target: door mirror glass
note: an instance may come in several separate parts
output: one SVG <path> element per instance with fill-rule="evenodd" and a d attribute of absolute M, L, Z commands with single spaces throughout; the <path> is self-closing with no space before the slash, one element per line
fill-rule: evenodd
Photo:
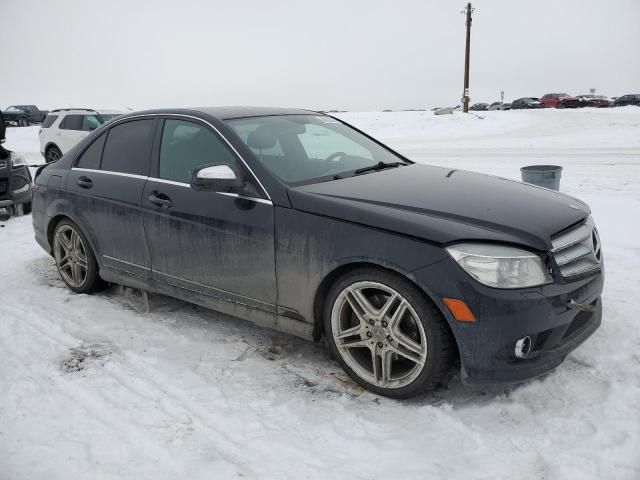
<path fill-rule="evenodd" d="M 242 190 L 245 185 L 244 181 L 236 170 L 230 166 L 225 164 L 206 166 L 195 170 L 191 184 L 194 189 L 206 189 L 215 191 L 228 192 L 234 190 Z"/>

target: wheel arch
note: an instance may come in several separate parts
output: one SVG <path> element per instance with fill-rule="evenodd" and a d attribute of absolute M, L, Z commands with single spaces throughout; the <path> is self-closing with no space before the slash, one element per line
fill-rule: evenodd
<path fill-rule="evenodd" d="M 363 260 L 358 260 L 339 265 L 325 275 L 316 290 L 313 306 L 314 319 L 313 338 L 317 343 L 325 333 L 324 328 L 323 313 L 324 307 L 330 287 L 343 275 L 354 269 L 361 268 L 373 268 L 391 273 L 407 280 L 417 288 L 422 293 L 424 298 L 434 306 L 441 314 L 445 324 L 453 341 L 458 358 L 460 358 L 460 349 L 457 338 L 450 324 L 450 313 L 443 311 L 442 304 L 434 293 L 426 286 L 422 284 L 409 272 L 403 270 L 395 265 L 376 263 L 375 261 Z"/>
<path fill-rule="evenodd" d="M 68 220 L 74 223 L 82 232 L 89 243 L 89 245 L 93 252 L 99 267 L 101 267 L 101 264 L 98 252 L 93 237 L 82 221 L 79 220 L 66 212 L 59 212 L 52 216 L 47 223 L 46 230 L 47 240 L 51 249 L 51 255 L 53 252 L 53 235 L 58 224 L 63 220 Z"/>

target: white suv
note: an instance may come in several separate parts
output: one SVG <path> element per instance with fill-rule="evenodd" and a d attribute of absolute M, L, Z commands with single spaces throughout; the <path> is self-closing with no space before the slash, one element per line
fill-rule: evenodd
<path fill-rule="evenodd" d="M 85 109 L 59 109 L 50 111 L 42 124 L 39 132 L 40 150 L 47 163 L 55 161 L 91 132 L 104 123 L 124 113 L 117 111 L 100 111 Z"/>

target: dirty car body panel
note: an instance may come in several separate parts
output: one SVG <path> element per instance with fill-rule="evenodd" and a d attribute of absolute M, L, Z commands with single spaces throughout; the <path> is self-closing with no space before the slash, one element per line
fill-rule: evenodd
<path fill-rule="evenodd" d="M 286 132 L 278 146 L 260 137 L 249 142 L 242 129 L 264 117 L 314 116 L 314 122 L 333 124 L 364 134 L 333 117 L 303 110 L 230 107 L 147 111 L 129 114 L 99 128 L 58 160 L 37 171 L 32 219 L 38 244 L 51 253 L 53 228 L 58 219 L 68 217 L 82 229 L 96 255 L 102 279 L 170 295 L 285 332 L 317 340 L 324 334 L 320 318 L 326 293 L 336 275 L 357 265 L 370 265 L 400 274 L 413 282 L 442 313 L 455 339 L 466 384 L 513 382 L 540 375 L 552 369 L 599 327 L 602 313 L 603 262 L 582 275 L 565 278 L 554 254 L 554 239 L 589 222 L 589 206 L 574 198 L 530 185 L 471 172 L 415 164 L 370 138 L 400 160 L 394 168 L 305 180 L 286 180 L 274 173 L 274 165 L 295 154 L 294 145 L 286 142 L 287 135 L 303 132 Z M 460 242 L 477 242 L 521 248 L 536 254 L 548 268 L 553 281 L 540 286 L 512 289 L 491 288 L 473 279 L 445 249 Z M 175 146 L 168 135 L 198 137 L 204 129 L 223 145 L 228 159 L 247 181 L 245 190 L 234 193 L 196 189 L 187 179 L 160 172 L 162 154 Z M 134 175 L 104 171 L 104 163 L 83 169 L 78 164 L 86 151 L 120 125 L 141 120 L 154 122 L 143 169 Z M 443 302 L 447 298 L 463 299 L 477 318 L 475 322 L 458 322 Z M 532 353 L 528 358 L 514 358 L 513 343 L 525 335 L 533 340 Z"/>

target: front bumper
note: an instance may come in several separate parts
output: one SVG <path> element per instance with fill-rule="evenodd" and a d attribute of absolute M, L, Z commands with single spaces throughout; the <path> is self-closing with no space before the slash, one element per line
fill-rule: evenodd
<path fill-rule="evenodd" d="M 31 201 L 32 192 L 31 191 L 31 176 L 27 166 L 15 169 L 11 167 L 10 159 L 4 159 L 0 161 L 0 207 L 6 207 L 16 204 L 27 203 Z"/>
<path fill-rule="evenodd" d="M 562 363 L 567 355 L 582 343 L 600 326 L 602 317 L 602 303 L 601 296 L 604 280 L 604 270 L 586 278 L 568 283 L 555 283 L 535 288 L 508 290 L 486 287 L 473 280 L 451 259 L 446 259 L 414 272 L 416 280 L 430 290 L 436 301 L 443 298 L 455 298 L 465 301 L 476 318 L 476 322 L 457 322 L 441 302 L 440 307 L 449 322 L 460 351 L 463 384 L 481 385 L 519 382 L 542 375 L 552 370 Z M 517 358 L 515 354 L 516 341 L 528 335 L 532 342 L 532 352 L 525 358 Z M 590 306 L 594 311 L 578 310 L 570 306 L 571 301 Z"/>

